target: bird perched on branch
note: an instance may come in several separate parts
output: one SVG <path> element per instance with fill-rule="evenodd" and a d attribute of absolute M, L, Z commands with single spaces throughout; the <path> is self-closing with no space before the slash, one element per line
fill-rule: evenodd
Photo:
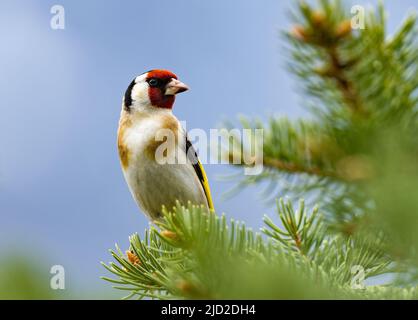
<path fill-rule="evenodd" d="M 121 164 L 126 181 L 133 196 L 140 209 L 152 220 L 160 218 L 162 214 L 162 205 L 169 209 L 175 206 L 177 200 L 182 204 L 186 205 L 189 201 L 193 204 L 202 205 L 208 209 L 214 209 L 207 177 L 194 149 L 179 121 L 172 113 L 172 109 L 176 95 L 189 89 L 187 85 L 179 81 L 175 74 L 167 70 L 151 70 L 136 77 L 129 85 L 124 95 L 118 131 L 118 147 Z"/>

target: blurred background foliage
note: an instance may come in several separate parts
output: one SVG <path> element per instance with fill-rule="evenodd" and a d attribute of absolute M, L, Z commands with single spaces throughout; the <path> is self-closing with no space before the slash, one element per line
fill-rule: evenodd
<path fill-rule="evenodd" d="M 52 299 L 69 298 L 69 291 L 51 290 L 50 283 L 51 274 L 49 272 L 50 268 L 46 265 L 45 261 L 35 256 L 33 252 L 26 254 L 21 251 L 14 251 L 16 252 L 3 254 L 0 259 L 0 299 Z"/>

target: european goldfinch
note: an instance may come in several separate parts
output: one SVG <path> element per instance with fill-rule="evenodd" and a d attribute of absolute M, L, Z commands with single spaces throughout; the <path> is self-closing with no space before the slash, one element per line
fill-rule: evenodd
<path fill-rule="evenodd" d="M 203 167 L 198 159 L 195 151 L 179 121 L 172 113 L 172 109 L 175 99 L 175 95 L 189 89 L 184 83 L 180 82 L 175 74 L 166 70 L 151 70 L 136 77 L 129 85 L 124 95 L 118 131 L 118 150 L 123 173 L 133 197 L 140 208 L 151 220 L 157 220 L 161 217 L 163 205 L 170 210 L 178 201 L 185 206 L 189 202 L 198 205 L 202 205 L 207 209 L 213 209 L 213 205 L 208 181 Z M 173 155 L 176 161 L 165 163 L 158 162 L 156 156 L 158 149 L 168 140 L 162 141 L 156 137 L 165 130 L 169 130 L 173 133 L 175 148 L 168 148 L 164 154 L 168 158 Z M 178 160 L 186 159 L 182 162 Z"/>

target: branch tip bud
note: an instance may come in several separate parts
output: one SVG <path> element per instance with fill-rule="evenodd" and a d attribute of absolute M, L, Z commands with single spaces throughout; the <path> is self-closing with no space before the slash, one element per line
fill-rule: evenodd
<path fill-rule="evenodd" d="M 309 35 L 305 27 L 304 27 L 300 25 L 295 25 L 290 32 L 292 36 L 299 40 L 303 41 L 307 41 L 309 37 Z"/>
<path fill-rule="evenodd" d="M 337 38 L 341 39 L 346 37 L 351 34 L 352 29 L 351 22 L 350 20 L 344 20 L 346 21 L 341 22 L 337 28 L 336 33 Z"/>
<path fill-rule="evenodd" d="M 135 265 L 140 264 L 140 260 L 139 259 L 133 252 L 128 250 L 127 252 L 126 250 L 126 255 L 131 264 Z"/>
<path fill-rule="evenodd" d="M 174 232 L 167 230 L 163 230 L 161 233 L 162 236 L 166 238 L 173 239 L 171 240 L 176 240 L 177 238 L 177 234 Z"/>

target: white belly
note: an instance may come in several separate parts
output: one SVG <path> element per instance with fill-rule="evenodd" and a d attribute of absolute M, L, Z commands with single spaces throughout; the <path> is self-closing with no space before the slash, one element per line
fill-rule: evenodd
<path fill-rule="evenodd" d="M 191 163 L 183 164 L 159 164 L 145 152 L 150 139 L 154 139 L 158 124 L 150 120 L 147 122 L 142 122 L 139 127 L 132 126 L 125 134 L 125 141 L 131 153 L 130 157 L 129 164 L 123 171 L 131 192 L 135 200 L 143 212 L 152 219 L 160 218 L 163 204 L 170 211 L 175 205 L 177 199 L 181 204 L 185 205 L 190 201 L 192 204 L 203 205 L 208 208 L 207 201 L 204 191 Z"/>
<path fill-rule="evenodd" d="M 132 194 L 134 198 L 142 210 L 146 214 L 152 219 L 154 219 L 161 215 L 161 211 L 163 204 L 167 209 L 171 210 L 177 200 L 184 205 L 189 201 L 194 204 L 202 204 L 207 206 L 207 202 L 202 188 L 199 181 L 196 179 L 194 171 L 190 165 L 174 164 L 164 164 L 137 162 L 137 168 L 130 168 L 125 172 L 125 176 Z"/>

